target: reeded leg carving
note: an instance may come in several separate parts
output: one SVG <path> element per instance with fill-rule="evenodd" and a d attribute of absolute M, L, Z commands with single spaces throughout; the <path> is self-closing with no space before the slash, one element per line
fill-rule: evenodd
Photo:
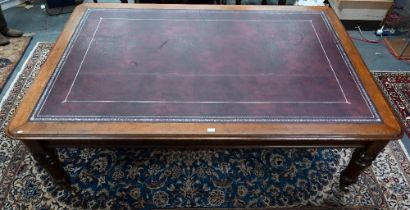
<path fill-rule="evenodd" d="M 341 172 L 340 181 L 340 189 L 343 191 L 347 191 L 349 186 L 357 182 L 359 176 L 366 168 L 370 166 L 377 156 L 383 149 L 387 145 L 388 141 L 375 141 L 377 142 L 372 142 L 368 144 L 366 148 L 359 148 L 355 150 L 349 163 L 347 167 Z"/>
<path fill-rule="evenodd" d="M 58 159 L 57 153 L 56 153 L 55 149 L 47 148 L 44 147 L 41 143 L 41 142 L 33 140 L 28 140 L 30 141 L 23 141 L 23 142 L 26 146 L 34 158 L 50 175 L 53 179 L 55 183 L 62 186 L 67 187 L 70 185 L 68 177 L 61 164 Z"/>

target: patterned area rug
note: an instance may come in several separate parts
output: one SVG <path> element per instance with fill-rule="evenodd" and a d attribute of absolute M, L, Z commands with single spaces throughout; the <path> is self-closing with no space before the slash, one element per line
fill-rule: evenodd
<path fill-rule="evenodd" d="M 390 100 L 391 104 L 394 104 L 394 107 L 405 127 L 406 133 L 410 138 L 410 72 L 397 72 L 399 73 L 391 72 L 377 72 L 373 74 L 383 91 Z"/>
<path fill-rule="evenodd" d="M 11 38 L 10 40 L 10 44 L 9 44 L 5 46 L 0 46 L 0 92 L 8 79 L 10 75 L 19 61 L 21 57 L 24 53 L 26 49 L 32 38 L 31 36 L 22 36 L 24 37 L 15 38 Z"/>
<path fill-rule="evenodd" d="M 352 151 L 348 149 L 249 149 L 216 150 L 150 149 L 131 150 L 123 149 L 110 150 L 104 149 L 59 149 L 59 156 L 73 183 L 73 190 L 66 190 L 54 185 L 45 171 L 38 167 L 21 143 L 9 139 L 4 135 L 4 130 L 17 105 L 35 77 L 49 52 L 52 44 L 40 43 L 36 49 L 2 105 L 0 112 L 1 137 L 0 146 L 0 209 L 134 209 L 197 208 L 220 209 L 236 208 L 249 209 L 259 208 L 263 209 L 282 208 L 313 209 L 323 208 L 328 209 L 410 209 L 410 163 L 398 142 L 391 142 L 374 163 L 360 178 L 357 184 L 351 187 L 349 193 L 343 193 L 338 190 L 339 171 L 346 166 Z"/>

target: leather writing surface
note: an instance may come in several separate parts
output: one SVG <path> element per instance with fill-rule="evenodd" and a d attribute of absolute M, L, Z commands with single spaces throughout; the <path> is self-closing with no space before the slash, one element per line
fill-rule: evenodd
<path fill-rule="evenodd" d="M 368 98 L 325 15 L 321 12 L 187 10 L 111 9 L 89 9 L 84 16 L 69 44 L 57 68 L 32 116 L 32 120 L 86 120 L 97 121 L 102 120 L 199 122 L 203 121 L 240 122 L 312 121 L 327 122 L 367 122 L 380 120 L 371 102 Z"/>

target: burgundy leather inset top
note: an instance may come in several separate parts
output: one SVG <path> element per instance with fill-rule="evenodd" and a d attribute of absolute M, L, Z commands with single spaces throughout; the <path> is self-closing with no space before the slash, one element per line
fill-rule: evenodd
<path fill-rule="evenodd" d="M 85 14 L 69 44 L 54 74 L 42 96 L 30 120 L 70 121 L 75 120 L 102 121 L 150 121 L 200 122 L 204 121 L 225 122 L 365 122 L 381 120 L 362 87 L 326 17 L 322 12 L 253 11 L 179 10 L 120 9 L 89 9 Z"/>

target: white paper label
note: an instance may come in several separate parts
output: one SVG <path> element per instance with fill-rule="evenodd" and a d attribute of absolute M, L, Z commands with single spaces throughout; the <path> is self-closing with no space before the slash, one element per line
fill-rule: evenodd
<path fill-rule="evenodd" d="M 214 128 L 207 128 L 207 132 L 210 133 L 215 133 L 216 129 Z"/>

